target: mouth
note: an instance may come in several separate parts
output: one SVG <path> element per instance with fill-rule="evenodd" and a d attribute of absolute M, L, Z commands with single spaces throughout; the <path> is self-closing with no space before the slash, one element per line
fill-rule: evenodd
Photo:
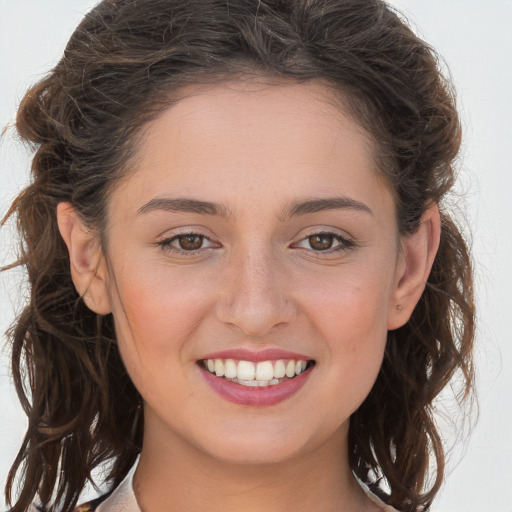
<path fill-rule="evenodd" d="M 222 398 L 237 405 L 265 407 L 274 405 L 289 399 L 298 392 L 307 382 L 317 362 L 300 355 L 278 350 L 268 350 L 257 353 L 241 350 L 234 350 L 210 355 L 203 359 L 197 361 L 203 377 L 211 389 Z"/>
<path fill-rule="evenodd" d="M 256 362 L 245 360 L 213 358 L 211 359 L 203 359 L 198 362 L 201 368 L 217 378 L 247 387 L 256 388 L 262 388 L 270 386 L 275 386 L 294 379 L 312 368 L 315 364 L 315 360 L 295 359 L 286 359 L 268 360 Z"/>

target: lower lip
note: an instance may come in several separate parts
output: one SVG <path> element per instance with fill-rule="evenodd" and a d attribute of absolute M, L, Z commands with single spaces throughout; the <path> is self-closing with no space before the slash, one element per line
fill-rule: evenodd
<path fill-rule="evenodd" d="M 208 371 L 201 368 L 201 372 L 205 380 L 215 392 L 223 398 L 229 401 L 240 405 L 257 406 L 267 406 L 279 403 L 289 398 L 297 392 L 306 382 L 314 366 L 312 366 L 299 375 L 295 377 L 278 384 L 258 387 L 249 387 L 217 377 Z"/>

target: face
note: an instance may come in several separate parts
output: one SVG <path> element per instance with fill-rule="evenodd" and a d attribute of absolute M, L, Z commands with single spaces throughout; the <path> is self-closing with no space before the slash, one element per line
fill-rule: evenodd
<path fill-rule="evenodd" d="M 338 447 L 346 442 L 349 419 L 370 391 L 380 367 L 403 262 L 392 195 L 375 169 L 371 143 L 356 123 L 335 106 L 332 94 L 320 84 L 269 85 L 233 83 L 195 91 L 148 125 L 138 151 L 135 169 L 112 194 L 109 205 L 106 293 L 113 312 L 120 350 L 127 370 L 145 402 L 145 443 L 157 438 L 160 446 L 181 444 L 214 458 L 245 464 L 286 460 L 312 451 L 326 443 Z"/>

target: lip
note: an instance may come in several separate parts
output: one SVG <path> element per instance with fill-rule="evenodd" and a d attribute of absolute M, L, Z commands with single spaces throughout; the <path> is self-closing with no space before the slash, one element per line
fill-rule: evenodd
<path fill-rule="evenodd" d="M 258 362 L 270 360 L 288 359 L 303 360 L 308 361 L 313 359 L 310 356 L 280 349 L 272 348 L 256 351 L 243 348 L 239 348 L 235 349 L 231 349 L 208 354 L 201 358 L 200 360 L 211 359 L 229 359 L 242 360 L 254 362 Z"/>
<path fill-rule="evenodd" d="M 291 397 L 301 389 L 307 381 L 315 365 L 314 364 L 302 373 L 295 377 L 278 384 L 261 387 L 249 387 L 221 378 L 217 377 L 199 366 L 198 367 L 207 384 L 221 397 L 226 400 L 239 405 L 250 406 L 269 406 L 277 404 Z"/>

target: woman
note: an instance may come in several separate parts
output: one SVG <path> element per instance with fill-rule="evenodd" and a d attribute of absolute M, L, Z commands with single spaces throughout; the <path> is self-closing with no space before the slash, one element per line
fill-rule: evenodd
<path fill-rule="evenodd" d="M 466 394 L 472 386 L 471 347 L 474 333 L 470 261 L 464 241 L 442 204 L 453 183 L 452 163 L 459 149 L 460 130 L 452 92 L 437 68 L 435 55 L 383 1 L 252 2 L 127 0 L 102 2 L 82 21 L 55 70 L 27 93 L 19 109 L 17 127 L 22 138 L 36 145 L 33 182 L 15 201 L 9 214 L 17 216 L 23 244 L 19 264 L 26 265 L 31 286 L 31 300 L 12 331 L 13 370 L 29 419 L 28 431 L 5 488 L 12 511 L 26 511 L 35 500 L 45 509 L 72 510 L 92 469 L 108 460 L 107 478 L 114 493 L 85 508 L 100 510 L 305 510 L 427 510 L 442 482 L 444 462 L 442 444 L 432 416 L 432 402 L 456 371 L 463 371 Z M 21 492 L 15 498 L 11 489 L 17 472 L 22 474 Z M 28 369 L 30 396 L 23 394 L 23 363 Z"/>

